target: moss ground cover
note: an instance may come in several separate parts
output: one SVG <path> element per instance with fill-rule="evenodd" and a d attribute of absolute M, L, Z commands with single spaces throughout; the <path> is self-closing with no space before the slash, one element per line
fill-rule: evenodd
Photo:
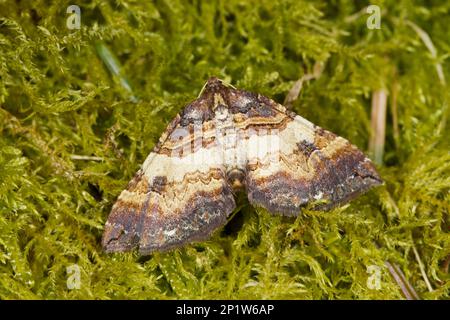
<path fill-rule="evenodd" d="M 450 295 L 450 219 L 449 87 L 450 77 L 450 1 L 390 0 L 369 2 L 356 0 L 310 1 L 303 0 L 265 1 L 75 1 L 81 10 L 80 29 L 68 29 L 66 22 L 70 15 L 65 11 L 74 1 L 26 1 L 0 0 L 0 299 L 171 299 L 175 298 L 306 299 L 401 299 L 405 297 L 385 262 L 397 265 L 422 299 L 448 299 Z M 249 206 L 244 201 L 229 223 L 208 241 L 170 252 L 141 257 L 134 253 L 104 255 L 99 244 L 104 224 L 114 201 L 142 163 L 171 119 L 190 101 L 196 97 L 209 76 L 214 75 L 238 87 L 264 94 L 282 103 L 294 83 L 305 74 L 312 72 L 316 63 L 324 64 L 320 78 L 306 82 L 292 107 L 294 111 L 318 125 L 343 136 L 367 152 L 370 135 L 371 96 L 381 88 L 388 93 L 385 148 L 379 171 L 386 184 L 344 206 L 329 212 L 304 211 L 298 218 L 283 218 Z M 380 29 L 368 29 L 366 7 L 371 3 L 379 6 L 381 13 Z M 107 48 L 122 66 L 118 76 L 111 72 L 99 48 Z M 72 287 L 73 274 L 79 271 L 79 283 Z M 379 285 L 371 286 L 374 274 L 379 277 Z"/>

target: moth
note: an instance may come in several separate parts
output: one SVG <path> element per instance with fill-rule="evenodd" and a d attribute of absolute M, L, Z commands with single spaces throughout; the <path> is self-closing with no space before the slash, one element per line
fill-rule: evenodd
<path fill-rule="evenodd" d="M 208 80 L 199 97 L 185 107 L 168 126 L 151 153 L 113 206 L 105 226 L 102 245 L 106 252 L 120 252 L 132 250 L 138 247 L 141 255 L 172 249 L 189 243 L 208 239 L 215 230 L 224 225 L 236 206 L 234 194 L 240 190 L 245 191 L 251 205 L 264 208 L 273 213 L 296 217 L 306 205 L 314 210 L 327 210 L 347 202 L 382 182 L 373 164 L 360 150 L 345 139 L 319 127 L 290 111 L 283 106 L 262 95 L 237 89 L 214 77 Z"/>

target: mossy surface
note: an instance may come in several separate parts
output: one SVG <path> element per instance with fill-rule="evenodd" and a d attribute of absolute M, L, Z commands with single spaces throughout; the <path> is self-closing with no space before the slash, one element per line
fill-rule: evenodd
<path fill-rule="evenodd" d="M 319 1 L 290 0 L 282 1 L 75 1 L 81 7 L 81 30 L 68 30 L 66 10 L 74 1 L 0 1 L 0 299 L 164 299 L 168 298 L 287 299 L 403 299 L 402 291 L 386 269 L 385 260 L 398 265 L 422 299 L 449 299 L 450 293 L 449 258 L 450 254 L 449 211 L 450 196 L 449 89 L 450 75 L 450 1 L 374 1 L 381 9 L 381 29 L 369 30 L 366 25 L 368 1 L 345 0 Z M 135 253 L 103 254 L 100 244 L 103 226 L 115 200 L 142 163 L 167 125 L 182 107 L 197 96 L 208 77 L 214 75 L 240 88 L 255 91 L 282 102 L 295 81 L 312 70 L 316 61 L 325 63 L 321 78 L 306 83 L 293 106 L 294 111 L 318 125 L 342 135 L 366 152 L 370 133 L 371 95 L 381 87 L 389 93 L 384 163 L 378 167 L 385 184 L 341 208 L 328 212 L 304 212 L 297 218 L 282 218 L 243 203 L 228 225 L 207 241 L 162 254 L 140 257 Z M 130 94 L 105 66 L 95 47 L 102 42 L 116 55 L 138 101 L 130 101 Z M 380 267 L 381 288 L 368 285 L 370 265 Z M 80 268 L 80 287 L 74 290 L 67 287 L 73 264 Z M 432 41 L 437 54 L 431 52 L 413 25 L 421 28 Z M 433 290 L 427 289 L 426 278 Z"/>

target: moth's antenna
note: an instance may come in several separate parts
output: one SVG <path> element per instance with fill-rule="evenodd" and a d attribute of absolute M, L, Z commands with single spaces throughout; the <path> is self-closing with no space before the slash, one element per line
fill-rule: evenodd
<path fill-rule="evenodd" d="M 203 86 L 197 98 L 199 98 L 203 93 L 208 83 L 208 80 Z"/>
<path fill-rule="evenodd" d="M 225 81 L 221 79 L 219 79 L 222 83 L 224 86 L 230 87 L 234 89 L 238 89 L 232 85 L 232 84 Z"/>
<path fill-rule="evenodd" d="M 205 89 L 210 82 L 212 78 L 216 79 L 214 80 L 216 81 L 220 81 L 220 82 L 223 86 L 230 87 L 234 89 L 236 89 L 236 87 L 235 87 L 229 83 L 221 79 L 213 77 L 210 77 L 208 80 L 204 85 L 201 90 L 197 98 L 199 98 L 203 93 Z"/>

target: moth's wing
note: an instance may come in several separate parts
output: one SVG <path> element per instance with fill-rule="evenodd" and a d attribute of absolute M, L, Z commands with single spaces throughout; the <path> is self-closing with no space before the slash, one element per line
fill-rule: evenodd
<path fill-rule="evenodd" d="M 346 202 L 365 192 L 373 186 L 383 183 L 373 164 L 360 150 L 345 139 L 314 125 L 305 119 L 287 110 L 282 106 L 264 97 L 263 102 L 266 107 L 276 111 L 272 117 L 279 119 L 271 125 L 271 130 L 267 134 L 266 140 L 272 141 L 277 140 L 278 146 L 267 148 L 256 157 L 250 158 L 247 165 L 246 185 L 249 202 L 254 205 L 263 207 L 270 211 L 288 215 L 298 215 L 302 207 L 309 205 L 312 209 L 321 210 L 327 210 Z M 259 135 L 260 141 L 263 136 Z"/>
<path fill-rule="evenodd" d="M 149 155 L 143 165 L 129 185 L 120 195 L 111 212 L 106 224 L 102 243 L 106 252 L 128 251 L 138 246 L 141 254 L 146 254 L 156 251 L 162 251 L 196 241 L 207 239 L 213 231 L 224 224 L 227 217 L 236 207 L 232 191 L 226 180 L 224 169 L 220 162 L 211 161 L 219 155 L 213 139 L 208 139 L 208 135 L 213 135 L 211 124 L 206 120 L 197 123 L 204 128 L 202 142 L 196 143 L 198 136 L 191 134 L 194 124 L 188 113 L 185 112 L 175 118 L 161 138 L 159 143 Z M 197 117 L 201 113 L 193 113 Z M 190 151 L 192 144 L 194 149 Z"/>

